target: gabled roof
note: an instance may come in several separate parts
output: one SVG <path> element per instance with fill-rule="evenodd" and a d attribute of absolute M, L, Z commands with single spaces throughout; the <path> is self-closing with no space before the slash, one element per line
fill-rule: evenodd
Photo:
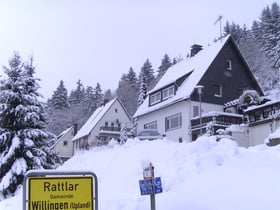
<path fill-rule="evenodd" d="M 176 83 L 180 79 L 186 77 L 183 82 L 177 90 L 176 95 L 172 97 L 153 106 L 149 106 L 149 95 L 146 98 L 133 116 L 136 117 L 143 115 L 179 101 L 184 100 L 189 98 L 197 85 L 210 66 L 225 44 L 230 40 L 233 42 L 239 52 L 239 49 L 230 35 L 228 36 L 210 46 L 207 47 L 194 56 L 187 60 L 184 60 L 173 66 L 169 68 L 160 80 L 152 90 L 148 92 L 148 95 L 152 94 L 168 86 Z M 252 78 L 254 76 L 251 74 Z"/>
<path fill-rule="evenodd" d="M 54 148 L 55 145 L 59 143 L 58 142 L 62 139 L 63 139 L 64 136 L 68 134 L 67 133 L 75 126 L 72 126 L 63 131 L 57 136 L 57 140 L 56 141 L 51 147 L 52 148 Z"/>
<path fill-rule="evenodd" d="M 74 137 L 73 140 L 74 141 L 83 137 L 89 135 L 92 130 L 97 124 L 100 120 L 110 108 L 116 101 L 118 101 L 124 109 L 129 118 L 130 118 L 124 107 L 121 102 L 121 101 L 118 100 L 118 98 L 114 98 L 114 99 L 110 101 L 104 105 L 96 109 L 89 119 L 87 121 L 77 133 Z"/>

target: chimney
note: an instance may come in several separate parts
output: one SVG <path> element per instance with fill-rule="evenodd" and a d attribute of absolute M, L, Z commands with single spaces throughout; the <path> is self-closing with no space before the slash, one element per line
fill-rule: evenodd
<path fill-rule="evenodd" d="M 104 106 L 110 101 L 108 99 L 104 99 L 101 105 Z"/>
<path fill-rule="evenodd" d="M 78 129 L 78 123 L 74 123 L 73 127 L 74 125 L 74 135 L 73 135 L 74 137 L 77 133 Z"/>
<path fill-rule="evenodd" d="M 202 45 L 195 44 L 191 46 L 191 52 L 190 57 L 192 57 L 196 55 L 197 53 L 203 49 Z"/>

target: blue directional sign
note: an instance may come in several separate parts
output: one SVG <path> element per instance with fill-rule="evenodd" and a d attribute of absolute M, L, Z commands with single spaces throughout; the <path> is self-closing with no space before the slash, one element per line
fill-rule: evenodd
<path fill-rule="evenodd" d="M 160 193 L 162 193 L 162 187 L 161 178 L 159 177 L 155 177 L 157 178 L 153 178 L 153 186 L 154 192 L 155 194 Z"/>
<path fill-rule="evenodd" d="M 150 195 L 160 193 L 162 193 L 162 187 L 161 178 L 159 177 L 155 177 L 157 178 L 149 179 L 139 180 L 139 184 L 141 195 Z"/>
<path fill-rule="evenodd" d="M 153 190 L 152 181 L 151 179 L 146 179 L 148 180 L 139 180 L 139 183 L 141 195 L 149 195 L 153 194 Z"/>

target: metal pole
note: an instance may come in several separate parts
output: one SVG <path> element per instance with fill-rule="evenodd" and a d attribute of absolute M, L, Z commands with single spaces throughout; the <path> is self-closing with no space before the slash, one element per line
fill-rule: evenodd
<path fill-rule="evenodd" d="M 200 108 L 199 110 L 200 114 L 200 135 L 202 135 L 202 120 L 201 107 L 201 93 L 199 93 L 199 100 L 200 106 L 199 104 Z"/>
<path fill-rule="evenodd" d="M 151 175 L 152 175 L 151 179 L 152 191 L 152 195 L 151 193 L 150 198 L 151 210 L 156 210 L 155 196 L 154 187 L 153 181 L 154 175 L 154 165 L 153 167 L 152 163 L 150 163 L 151 171 Z"/>
<path fill-rule="evenodd" d="M 151 210 L 156 210 L 155 198 L 155 194 L 154 193 L 150 195 L 150 198 Z"/>

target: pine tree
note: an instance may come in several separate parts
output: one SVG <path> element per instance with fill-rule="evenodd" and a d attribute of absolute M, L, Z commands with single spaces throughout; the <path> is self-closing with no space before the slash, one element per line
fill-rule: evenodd
<path fill-rule="evenodd" d="M 94 89 L 94 103 L 96 108 L 100 106 L 102 105 L 100 104 L 102 104 L 104 100 L 103 101 L 103 96 L 101 86 L 99 83 L 97 83 L 95 88 Z"/>
<path fill-rule="evenodd" d="M 158 82 L 165 73 L 172 65 L 172 64 L 168 55 L 166 54 L 165 54 L 163 59 L 162 60 L 161 64 L 158 70 L 157 79 Z"/>
<path fill-rule="evenodd" d="M 44 131 L 47 120 L 42 103 L 38 101 L 38 96 L 40 95 L 37 91 L 39 87 L 37 79 L 33 77 L 35 69 L 32 63 L 33 59 L 31 58 L 29 63 L 23 63 L 18 53 L 15 53 L 9 62 L 9 67 L 4 67 L 4 73 L 7 74 L 7 79 L 2 79 L 0 86 L 0 197 L 2 196 L 6 197 L 12 194 L 17 190 L 18 186 L 22 184 L 24 176 L 28 170 L 35 169 L 50 169 L 55 167 L 57 162 L 59 161 L 57 156 L 49 149 L 50 144 L 50 140 L 54 138 L 53 134 Z"/>
<path fill-rule="evenodd" d="M 147 89 L 147 90 L 151 90 L 154 86 L 156 81 L 155 78 L 154 74 L 154 70 L 153 70 L 151 62 L 150 62 L 148 58 L 142 67 L 140 72 L 139 79 L 139 81 L 141 77 L 143 77 L 147 86 L 146 85 Z"/>
<path fill-rule="evenodd" d="M 140 86 L 139 90 L 140 88 L 139 92 L 138 103 L 139 107 L 144 101 L 147 95 L 147 87 L 146 83 L 145 78 L 144 76 L 141 76 L 140 81 Z"/>
<path fill-rule="evenodd" d="M 72 105 L 80 104 L 85 98 L 85 90 L 83 85 L 80 79 L 77 82 L 77 88 L 74 90 L 72 90 L 69 96 L 69 103 Z"/>
<path fill-rule="evenodd" d="M 107 89 L 104 93 L 104 100 L 110 101 L 114 98 L 113 97 L 112 93 L 110 89 Z"/>
<path fill-rule="evenodd" d="M 60 109 L 67 108 L 69 106 L 68 101 L 68 93 L 66 88 L 65 88 L 63 80 L 61 80 L 59 85 L 55 91 L 54 92 L 51 99 L 48 102 L 50 107 L 51 107 L 55 109 Z"/>
<path fill-rule="evenodd" d="M 233 21 L 231 24 L 227 21 L 225 26 L 224 29 L 224 36 L 225 36 L 229 34 L 233 37 L 233 39 L 238 43 L 248 38 L 248 35 L 249 31 L 247 29 L 246 25 L 242 26 L 244 27 L 242 29 L 239 24 L 235 24 Z"/>
<path fill-rule="evenodd" d="M 132 67 L 131 66 L 127 74 L 123 74 L 120 81 L 119 82 L 117 90 L 117 96 L 122 102 L 129 114 L 132 116 L 135 112 L 136 111 L 138 102 L 137 103 L 138 93 L 138 84 L 136 74 Z"/>
<path fill-rule="evenodd" d="M 277 3 L 273 3 L 271 7 L 271 10 L 267 5 L 267 7 L 263 9 L 258 26 L 258 31 L 257 31 L 260 35 L 256 36 L 258 42 L 262 49 L 268 56 L 272 63 L 272 65 L 275 69 L 279 69 L 280 67 L 280 31 L 280 11 L 279 6 Z M 256 23 L 254 26 L 254 30 L 256 30 Z"/>

